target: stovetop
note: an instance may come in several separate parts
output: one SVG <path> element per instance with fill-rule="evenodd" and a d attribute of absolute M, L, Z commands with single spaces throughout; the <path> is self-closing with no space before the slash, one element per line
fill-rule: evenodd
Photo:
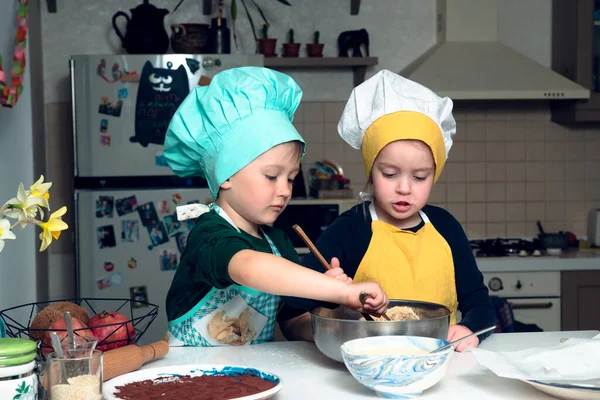
<path fill-rule="evenodd" d="M 501 257 L 514 255 L 517 256 L 540 256 L 543 254 L 542 249 L 537 239 L 529 240 L 518 238 L 496 238 L 492 239 L 469 240 L 469 242 L 475 256 L 478 257 Z"/>

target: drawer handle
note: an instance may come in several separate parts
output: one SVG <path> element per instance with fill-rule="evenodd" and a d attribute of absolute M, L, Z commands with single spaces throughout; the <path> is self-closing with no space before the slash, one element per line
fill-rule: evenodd
<path fill-rule="evenodd" d="M 509 302 L 510 306 L 514 309 L 548 309 L 552 308 L 553 304 L 552 302 L 538 303 L 533 303 L 517 304 Z"/>

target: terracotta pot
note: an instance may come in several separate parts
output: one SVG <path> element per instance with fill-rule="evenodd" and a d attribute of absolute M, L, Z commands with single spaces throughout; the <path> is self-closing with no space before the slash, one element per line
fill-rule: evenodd
<path fill-rule="evenodd" d="M 323 57 L 323 50 L 324 44 L 320 43 L 310 43 L 306 44 L 306 49 L 308 57 Z"/>
<path fill-rule="evenodd" d="M 285 57 L 297 57 L 299 56 L 300 44 L 298 43 L 284 43 L 283 46 L 283 52 L 282 56 Z"/>
<path fill-rule="evenodd" d="M 275 57 L 276 55 L 275 51 L 276 43 L 277 39 L 272 38 L 269 38 L 265 39 L 259 39 L 258 42 L 258 53 L 262 54 L 266 57 Z"/>

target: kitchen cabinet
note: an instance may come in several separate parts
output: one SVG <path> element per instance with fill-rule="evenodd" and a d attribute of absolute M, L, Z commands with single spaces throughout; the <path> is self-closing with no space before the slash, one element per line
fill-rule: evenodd
<path fill-rule="evenodd" d="M 562 308 L 561 312 L 562 318 L 561 330 L 573 330 L 596 329 L 600 329 L 600 313 L 597 308 L 600 304 L 600 270 L 580 270 L 576 271 L 561 271 L 561 300 Z"/>
<path fill-rule="evenodd" d="M 594 14 L 596 9 L 594 0 L 553 0 L 552 7 L 552 70 L 578 83 L 591 91 L 591 96 L 589 100 L 561 100 L 552 102 L 552 118 L 554 122 L 566 124 L 582 122 L 600 122 L 600 77 L 598 76 L 600 69 L 600 16 L 595 19 Z"/>

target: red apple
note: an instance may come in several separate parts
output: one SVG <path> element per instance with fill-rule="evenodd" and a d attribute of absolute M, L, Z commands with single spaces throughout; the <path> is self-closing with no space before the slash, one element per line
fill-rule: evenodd
<path fill-rule="evenodd" d="M 55 331 L 61 341 L 67 336 L 66 323 L 64 317 L 57 320 L 50 325 L 48 329 L 44 335 L 43 343 L 50 347 L 42 347 L 42 352 L 44 356 L 48 354 L 53 351 L 52 346 L 51 337 L 50 332 Z M 94 336 L 92 332 L 88 328 L 85 324 L 78 319 L 72 316 L 72 324 L 75 335 L 84 336 Z"/>
<path fill-rule="evenodd" d="M 117 311 L 109 312 L 103 311 L 93 317 L 87 322 L 94 336 L 98 337 L 98 344 L 97 348 L 102 351 L 106 351 L 124 346 L 134 342 L 135 338 L 135 330 L 132 322 L 129 322 L 129 318 Z"/>

